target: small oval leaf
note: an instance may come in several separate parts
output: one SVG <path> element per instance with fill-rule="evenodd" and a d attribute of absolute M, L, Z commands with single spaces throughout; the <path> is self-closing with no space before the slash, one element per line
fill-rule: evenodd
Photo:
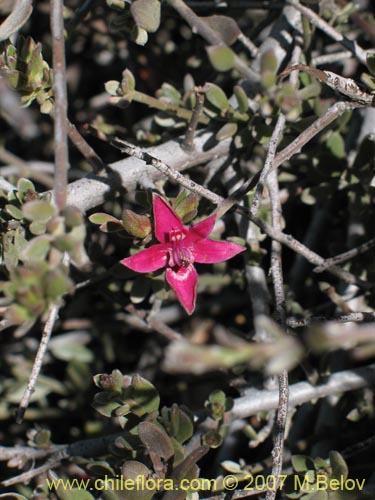
<path fill-rule="evenodd" d="M 228 71 L 232 69 L 234 65 L 234 53 L 230 48 L 225 45 L 218 45 L 214 46 L 210 46 L 206 48 L 207 52 L 209 58 L 212 65 L 217 71 L 222 72 Z"/>

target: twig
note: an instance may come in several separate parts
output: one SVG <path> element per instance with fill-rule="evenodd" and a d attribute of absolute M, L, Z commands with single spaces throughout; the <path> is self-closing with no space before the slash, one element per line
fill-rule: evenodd
<path fill-rule="evenodd" d="M 279 387 L 279 400 L 273 444 L 272 458 L 273 462 L 272 467 L 272 474 L 276 481 L 273 488 L 269 489 L 266 494 L 266 500 L 274 500 L 277 492 L 277 481 L 282 471 L 284 442 L 284 438 L 287 419 L 289 390 L 288 379 L 288 372 L 285 370 L 278 375 Z M 275 316 L 282 329 L 285 329 L 286 313 L 283 272 L 282 269 L 282 245 L 277 241 L 273 240 L 271 248 L 271 270 L 275 299 Z M 269 176 L 267 185 L 271 202 L 271 214 L 273 227 L 281 232 L 281 215 L 282 211 L 279 194 L 279 188 L 276 169 Z M 285 117 L 281 114 L 278 121 L 279 127 L 278 136 L 280 136 L 283 127 L 285 123 Z"/>
<path fill-rule="evenodd" d="M 65 55 L 64 30 L 63 0 L 51 0 L 51 21 L 53 60 L 53 68 L 54 82 L 53 87 L 55 104 L 54 113 L 55 167 L 54 192 L 56 204 L 60 211 L 65 207 L 67 195 L 67 173 L 68 165 L 67 124 L 67 95 L 66 78 Z"/>
<path fill-rule="evenodd" d="M 264 189 L 266 184 L 267 177 L 274 163 L 276 152 L 277 146 L 281 138 L 282 134 L 285 124 L 285 116 L 282 114 L 280 114 L 275 127 L 272 134 L 268 147 L 267 155 L 265 163 L 260 175 L 250 210 L 250 212 L 253 216 L 257 216 L 262 195 Z"/>
<path fill-rule="evenodd" d="M 141 160 L 154 167 L 162 173 L 182 186 L 209 200 L 214 204 L 219 205 L 227 200 L 188 178 L 159 159 L 155 158 L 148 153 L 143 151 L 139 148 L 122 140 L 117 139 L 112 142 L 113 146 L 130 155 Z M 317 254 L 306 247 L 302 243 L 295 239 L 290 235 L 285 234 L 271 226 L 258 217 L 254 217 L 247 208 L 240 205 L 235 200 L 233 204 L 238 211 L 246 216 L 260 228 L 270 237 L 289 247 L 294 251 L 301 254 L 311 263 L 319 266 L 324 264 L 324 259 Z M 356 284 L 361 287 L 369 289 L 373 286 L 360 280 L 350 273 L 336 266 L 328 268 L 328 272 L 351 284 Z"/>
<path fill-rule="evenodd" d="M 68 120 L 67 124 L 68 128 L 67 132 L 69 137 L 73 143 L 81 153 L 87 160 L 92 167 L 93 167 L 94 173 L 99 174 L 106 170 L 107 166 L 79 132 L 75 126 Z"/>
<path fill-rule="evenodd" d="M 0 461 L 11 461 L 13 466 L 18 466 L 18 464 L 22 464 L 30 460 L 35 460 L 46 457 L 66 447 L 65 445 L 54 445 L 47 448 L 36 448 L 28 446 L 18 446 L 10 447 L 0 446 Z"/>
<path fill-rule="evenodd" d="M 27 108 L 21 107 L 20 99 L 16 92 L 10 88 L 6 77 L 3 71 L 0 71 L 0 107 L 2 118 L 7 121 L 18 135 L 26 139 L 34 139 L 39 133 L 38 129 L 32 118 L 31 111 Z"/>
<path fill-rule="evenodd" d="M 59 306 L 53 303 L 50 307 L 48 315 L 34 362 L 34 364 L 29 379 L 28 383 L 16 413 L 16 422 L 21 424 L 30 401 L 30 399 L 34 391 L 43 362 L 44 356 L 46 352 L 51 335 L 56 321 L 58 317 Z"/>
<path fill-rule="evenodd" d="M 287 75 L 296 70 L 304 71 L 325 84 L 337 92 L 354 101 L 364 105 L 373 106 L 375 99 L 374 95 L 364 91 L 353 79 L 344 77 L 333 72 L 329 71 L 321 70 L 317 68 L 311 67 L 299 63 L 288 67 L 278 75 L 282 78 Z"/>
<path fill-rule="evenodd" d="M 237 40 L 248 50 L 252 57 L 256 57 L 258 53 L 258 48 L 245 34 L 241 32 Z"/>
<path fill-rule="evenodd" d="M 188 152 L 192 152 L 194 149 L 194 138 L 199 121 L 200 116 L 202 111 L 205 98 L 205 94 L 202 91 L 202 87 L 196 87 L 195 89 L 196 103 L 190 120 L 187 128 L 184 141 L 182 147 Z"/>
<path fill-rule="evenodd" d="M 352 370 L 347 370 L 334 373 L 328 379 L 326 383 L 315 386 L 307 382 L 299 382 L 289 387 L 289 408 L 297 406 L 315 399 L 324 398 L 338 393 L 351 391 L 367 387 L 373 386 L 375 382 L 375 364 Z M 279 394 L 278 390 L 269 391 L 253 389 L 252 387 L 244 396 L 234 400 L 234 406 L 230 413 L 233 418 L 246 418 L 261 412 L 269 411 L 278 407 L 279 399 Z"/>
<path fill-rule="evenodd" d="M 200 9 L 226 9 L 230 7 L 231 10 L 236 9 L 250 9 L 279 10 L 284 7 L 284 3 L 280 1 L 274 0 L 207 0 L 187 0 L 186 3 L 193 8 Z"/>
<path fill-rule="evenodd" d="M 186 5 L 183 0 L 167 0 L 167 3 L 178 12 L 183 19 L 191 26 L 192 30 L 198 32 L 210 45 L 225 45 L 223 40 L 219 33 L 210 27 L 203 19 L 196 15 L 192 9 Z M 250 68 L 240 57 L 233 53 L 234 59 L 234 66 L 241 75 L 243 77 L 253 82 L 256 82 L 260 80 L 259 74 Z"/>
<path fill-rule="evenodd" d="M 330 267 L 330 266 L 339 264 L 345 262 L 354 258 L 366 252 L 375 247 L 375 238 L 374 238 L 362 244 L 355 248 L 331 258 L 326 259 L 324 266 L 319 266 L 314 269 L 314 273 L 315 272 L 319 273 L 324 271 Z"/>
<path fill-rule="evenodd" d="M 26 484 L 35 477 L 48 471 L 52 468 L 60 464 L 61 460 L 66 459 L 66 454 L 65 449 L 53 455 L 42 465 L 36 468 L 32 468 L 32 469 L 2 482 L 2 485 L 5 487 L 11 486 L 15 484 Z"/>
<path fill-rule="evenodd" d="M 13 153 L 9 151 L 4 148 L 0 148 L 0 160 L 5 163 L 9 163 L 13 165 L 18 168 L 17 174 L 21 176 L 33 178 L 48 188 L 53 188 L 53 182 L 52 177 L 43 173 L 44 172 L 39 172 L 25 161 L 17 156 Z M 12 175 L 12 172 L 8 171 L 7 167 L 0 167 L 1 174 L 6 175 Z"/>
<path fill-rule="evenodd" d="M 312 24 L 313 24 L 334 40 L 342 44 L 346 48 L 352 52 L 359 61 L 363 64 L 367 66 L 366 57 L 366 51 L 356 43 L 356 41 L 350 39 L 340 33 L 330 25 L 317 14 L 309 8 L 305 6 L 300 4 L 299 0 L 286 0 L 288 4 L 292 6 L 308 18 Z"/>
<path fill-rule="evenodd" d="M 328 318 L 324 316 L 313 316 L 309 318 L 299 319 L 291 317 L 286 319 L 286 324 L 291 328 L 298 328 L 307 326 L 311 324 L 317 323 L 328 322 L 337 322 L 339 323 L 354 322 L 358 323 L 363 322 L 375 322 L 375 312 L 353 312 L 346 314 L 342 314 L 336 317 Z"/>
<path fill-rule="evenodd" d="M 119 437 L 123 436 L 123 432 L 118 433 L 96 438 L 94 438 L 78 441 L 69 445 L 62 445 L 54 446 L 54 449 L 58 448 L 58 450 L 53 452 L 45 463 L 39 467 L 35 468 L 4 481 L 1 484 L 6 487 L 16 484 L 22 483 L 26 483 L 35 477 L 43 473 L 60 464 L 62 460 L 74 457 L 85 457 L 90 458 L 102 455 L 108 450 L 108 446 L 112 443 Z M 37 458 L 36 454 L 33 456 L 32 452 L 29 452 L 27 447 L 21 447 L 25 449 L 24 457 L 27 459 L 32 458 Z M 7 460 L 8 453 L 6 448 L 3 448 L 3 456 L 6 457 L 2 459 L 0 454 L 0 460 Z M 9 450 L 20 451 L 20 447 L 16 447 L 14 448 L 9 448 Z"/>
<path fill-rule="evenodd" d="M 335 63 L 341 61 L 346 60 L 351 56 L 351 52 L 349 51 L 341 51 L 339 52 L 335 52 L 328 54 L 319 55 L 312 58 L 311 63 L 313 66 L 317 66 L 322 65 Z"/>
<path fill-rule="evenodd" d="M 337 118 L 345 112 L 356 108 L 363 107 L 363 104 L 357 102 L 343 101 L 337 102 L 328 109 L 325 114 L 317 119 L 294 140 L 292 142 L 276 155 L 273 168 L 280 166 L 283 162 L 288 160 L 314 137 L 333 122 Z"/>

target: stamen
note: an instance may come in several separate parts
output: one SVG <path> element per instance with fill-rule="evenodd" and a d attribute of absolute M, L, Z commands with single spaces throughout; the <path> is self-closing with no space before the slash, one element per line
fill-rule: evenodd
<path fill-rule="evenodd" d="M 187 230 L 176 229 L 169 232 L 169 239 L 171 246 L 168 251 L 169 255 L 169 261 L 168 263 L 170 267 L 186 267 L 193 262 L 193 257 L 189 248 L 186 244 L 184 246 L 184 240 L 187 234 Z"/>

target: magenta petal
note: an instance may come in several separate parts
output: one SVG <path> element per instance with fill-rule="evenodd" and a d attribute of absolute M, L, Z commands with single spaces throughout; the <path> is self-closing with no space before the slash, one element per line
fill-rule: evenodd
<path fill-rule="evenodd" d="M 167 267 L 166 274 L 166 279 L 177 295 L 180 302 L 189 315 L 194 311 L 197 292 L 197 284 L 198 276 L 193 264 L 186 267 L 181 267 L 176 270 Z"/>
<path fill-rule="evenodd" d="M 168 254 L 168 245 L 164 244 L 157 244 L 143 250 L 136 254 L 120 261 L 123 265 L 134 271 L 142 273 L 152 272 L 162 268 L 166 266 Z"/>
<path fill-rule="evenodd" d="M 177 215 L 169 205 L 158 195 L 154 195 L 153 198 L 154 227 L 156 237 L 160 243 L 167 243 L 168 239 L 169 232 L 172 230 L 183 230 L 183 223 Z"/>
<path fill-rule="evenodd" d="M 194 243 L 193 251 L 194 257 L 194 261 L 198 263 L 203 263 L 208 264 L 220 262 L 225 261 L 244 251 L 246 248 L 238 244 L 229 242 L 221 241 L 217 241 L 205 238 Z"/>
<path fill-rule="evenodd" d="M 204 238 L 210 234 L 214 226 L 216 219 L 216 215 L 212 215 L 207 218 L 196 224 L 190 228 L 187 237 L 190 242 L 194 242 Z"/>

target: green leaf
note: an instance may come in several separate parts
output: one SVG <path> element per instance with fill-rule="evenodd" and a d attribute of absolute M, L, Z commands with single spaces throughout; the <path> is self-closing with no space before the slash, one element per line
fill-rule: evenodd
<path fill-rule="evenodd" d="M 27 203 L 23 205 L 22 210 L 24 215 L 27 219 L 41 223 L 46 223 L 50 218 L 56 214 L 56 208 L 52 205 L 46 201 L 40 200 L 34 200 Z"/>
<path fill-rule="evenodd" d="M 159 0 L 135 0 L 131 5 L 130 10 L 133 17 L 138 27 L 150 33 L 156 32 L 160 24 L 160 20 L 161 8 Z"/>
<path fill-rule="evenodd" d="M 143 46 L 147 43 L 148 39 L 148 35 L 146 30 L 137 26 L 136 26 L 132 33 L 131 32 L 132 39 L 135 43 L 141 46 Z M 131 101 L 127 101 L 127 106 L 130 102 Z"/>
<path fill-rule="evenodd" d="M 219 33 L 221 38 L 226 45 L 231 45 L 237 40 L 241 33 L 241 31 L 236 21 L 232 17 L 221 15 L 211 15 L 213 16 L 202 17 L 205 23 L 209 25 L 212 29 Z"/>
<path fill-rule="evenodd" d="M 177 106 L 181 105 L 181 95 L 179 91 L 173 86 L 167 83 L 163 83 L 161 87 L 157 92 L 157 97 L 162 100 L 168 102 Z"/>
<path fill-rule="evenodd" d="M 226 95 L 222 89 L 218 86 L 212 83 L 208 83 L 204 86 L 204 90 L 207 100 L 211 105 L 220 110 L 227 110 L 229 107 L 229 102 Z"/>
<path fill-rule="evenodd" d="M 0 499 L 4 499 L 7 500 L 11 499 L 18 500 L 28 500 L 27 497 L 17 493 L 9 492 L 11 493 L 6 493 L 0 494 Z"/>
<path fill-rule="evenodd" d="M 35 192 L 35 187 L 33 183 L 33 182 L 28 179 L 24 178 L 20 178 L 17 183 L 17 189 L 19 192 L 20 193 L 24 194 L 25 192 L 30 191 Z"/>
<path fill-rule="evenodd" d="M 90 341 L 90 337 L 88 333 L 82 332 L 73 332 L 56 336 L 52 338 L 49 344 L 49 349 L 56 358 L 63 361 L 73 361 L 71 360 L 79 361 L 83 363 L 90 363 L 93 359 L 93 353 L 84 346 Z"/>
<path fill-rule="evenodd" d="M 115 80 L 111 80 L 106 82 L 105 82 L 104 86 L 107 93 L 112 96 L 117 96 L 122 95 L 118 92 L 120 89 L 120 82 Z"/>
<path fill-rule="evenodd" d="M 340 453 L 336 451 L 330 451 L 329 454 L 330 463 L 332 468 L 332 473 L 331 478 L 341 480 L 342 477 L 345 481 L 347 479 L 348 475 L 348 467 L 344 459 Z"/>
<path fill-rule="evenodd" d="M 248 110 L 249 106 L 249 102 L 248 97 L 244 89 L 239 85 L 235 85 L 233 89 L 238 105 L 238 109 L 240 113 L 246 113 Z"/>
<path fill-rule="evenodd" d="M 160 398 L 158 393 L 152 383 L 151 383 L 139 375 L 135 375 L 132 379 L 131 385 L 126 391 L 124 401 L 130 404 L 132 413 L 140 417 L 158 410 L 160 402 Z"/>
<path fill-rule="evenodd" d="M 21 209 L 20 209 L 14 205 L 10 204 L 8 204 L 4 206 L 6 212 L 12 217 L 17 220 L 20 220 L 24 218 L 24 215 Z"/>
<path fill-rule="evenodd" d="M 174 210 L 184 223 L 188 223 L 189 222 L 196 217 L 198 211 L 199 197 L 194 193 L 187 193 L 186 191 L 182 191 L 176 199 L 173 205 Z"/>
<path fill-rule="evenodd" d="M 309 457 L 305 455 L 293 455 L 291 459 L 292 464 L 294 471 L 299 473 L 303 473 L 309 470 L 315 470 L 315 468 L 313 460 Z"/>
<path fill-rule="evenodd" d="M 147 478 L 151 477 L 151 470 L 142 463 L 134 460 L 127 460 L 123 465 L 121 469 L 122 476 L 126 479 L 131 479 L 136 482 L 138 478 L 142 477 Z M 144 490 L 140 489 L 137 489 L 133 491 L 128 491 L 122 492 L 122 500 L 152 500 L 156 491 L 150 488 L 145 488 Z"/>
<path fill-rule="evenodd" d="M 328 500 L 328 493 L 325 491 L 316 491 L 303 496 L 303 500 Z"/>
<path fill-rule="evenodd" d="M 215 137 L 217 141 L 222 141 L 235 135 L 238 129 L 238 127 L 237 123 L 233 122 L 228 122 L 220 128 L 216 134 Z"/>
<path fill-rule="evenodd" d="M 171 434 L 179 443 L 183 443 L 189 439 L 193 435 L 194 427 L 191 419 L 177 404 L 173 404 L 170 410 L 170 418 L 172 434 Z"/>
<path fill-rule="evenodd" d="M 333 132 L 329 137 L 327 141 L 326 140 L 326 145 L 330 152 L 336 157 L 340 159 L 344 158 L 346 154 L 345 151 L 345 145 L 344 140 L 340 133 L 338 132 Z"/>
<path fill-rule="evenodd" d="M 228 71 L 232 69 L 234 65 L 234 53 L 230 48 L 225 45 L 214 45 L 206 48 L 209 59 L 212 65 L 217 71 L 222 72 Z"/>
<path fill-rule="evenodd" d="M 83 216 L 83 215 L 79 208 L 74 206 L 68 206 L 63 210 L 62 214 L 65 220 L 65 223 L 68 228 L 73 228 L 81 225 L 84 223 Z"/>
<path fill-rule="evenodd" d="M 57 497 L 58 495 L 59 500 L 94 500 L 95 497 L 94 497 L 87 491 L 80 488 L 73 488 L 69 490 L 67 489 L 65 490 L 59 487 L 56 491 Z"/>
<path fill-rule="evenodd" d="M 93 223 L 99 225 L 106 224 L 104 223 L 111 222 L 121 224 L 121 221 L 111 215 L 104 213 L 96 213 L 89 216 L 89 220 Z"/>
<path fill-rule="evenodd" d="M 151 223 L 149 218 L 145 215 L 141 215 L 136 213 L 128 209 L 124 209 L 122 217 L 122 223 L 123 227 L 128 233 L 134 237 L 143 239 L 151 233 Z"/>
<path fill-rule="evenodd" d="M 138 426 L 138 434 L 141 441 L 146 447 L 148 451 L 154 453 L 161 458 L 165 460 L 169 460 L 173 456 L 174 452 L 173 446 L 169 437 L 163 429 L 159 425 L 146 421 L 142 421 Z"/>
<path fill-rule="evenodd" d="M 129 93 L 133 92 L 135 89 L 135 79 L 133 74 L 130 70 L 126 69 L 125 69 L 122 74 L 121 89 L 123 93 L 123 95 L 127 95 Z"/>
<path fill-rule="evenodd" d="M 36 236 L 44 234 L 46 230 L 46 224 L 40 222 L 34 221 L 29 225 L 29 229 L 32 234 Z"/>
<path fill-rule="evenodd" d="M 57 268 L 47 272 L 44 278 L 46 296 L 52 301 L 56 301 L 58 299 L 63 295 L 73 290 L 73 285 L 70 279 L 63 270 Z"/>
<path fill-rule="evenodd" d="M 50 249 L 51 239 L 50 235 L 42 235 L 36 237 L 29 241 L 22 252 L 20 256 L 21 260 L 35 262 L 44 261 L 46 258 Z"/>

